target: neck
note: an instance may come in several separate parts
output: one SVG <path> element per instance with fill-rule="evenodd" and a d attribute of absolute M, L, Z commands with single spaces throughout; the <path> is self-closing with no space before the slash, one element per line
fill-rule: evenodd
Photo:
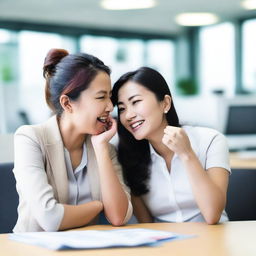
<path fill-rule="evenodd" d="M 64 146 L 66 147 L 69 152 L 78 150 L 82 148 L 87 135 L 79 133 L 76 129 L 75 125 L 66 117 L 63 114 L 58 120 L 59 127 L 63 142 Z"/>

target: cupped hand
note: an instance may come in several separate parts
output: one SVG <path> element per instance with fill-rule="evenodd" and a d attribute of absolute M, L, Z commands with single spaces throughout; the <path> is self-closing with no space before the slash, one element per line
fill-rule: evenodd
<path fill-rule="evenodd" d="M 115 134 L 117 130 L 117 124 L 115 119 L 111 116 L 110 115 L 106 123 L 105 129 L 106 130 L 101 133 L 97 135 L 92 135 L 91 140 L 94 147 L 94 148 L 108 143 L 110 140 Z"/>

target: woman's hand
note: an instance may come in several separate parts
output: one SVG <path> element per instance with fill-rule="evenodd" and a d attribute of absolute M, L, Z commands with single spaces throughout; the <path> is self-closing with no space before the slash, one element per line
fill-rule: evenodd
<path fill-rule="evenodd" d="M 91 138 L 92 143 L 94 148 L 108 143 L 110 139 L 114 136 L 117 130 L 117 124 L 115 119 L 111 116 L 110 115 L 107 121 L 106 122 L 105 129 L 106 130 L 101 133 L 97 135 L 93 135 Z"/>
<path fill-rule="evenodd" d="M 181 157 L 186 157 L 193 153 L 189 139 L 184 129 L 177 127 L 171 126 L 167 126 L 164 130 L 164 135 L 162 139 L 162 141 L 168 148 Z"/>

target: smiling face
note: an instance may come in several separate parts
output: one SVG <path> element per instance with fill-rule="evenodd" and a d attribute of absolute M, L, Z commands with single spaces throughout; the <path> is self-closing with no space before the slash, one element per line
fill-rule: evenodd
<path fill-rule="evenodd" d="M 137 140 L 147 139 L 149 140 L 154 140 L 162 136 L 163 130 L 166 127 L 167 123 L 164 113 L 166 106 L 165 101 L 159 102 L 153 92 L 152 92 L 145 87 L 133 81 L 127 81 L 120 89 L 118 93 L 118 103 L 119 117 L 122 124 Z"/>
<path fill-rule="evenodd" d="M 92 81 L 89 86 L 86 90 L 82 91 L 78 99 L 70 103 L 72 107 L 72 118 L 75 125 L 76 129 L 78 129 L 79 133 L 96 135 L 97 134 L 102 133 L 107 125 L 107 121 L 110 113 L 113 109 L 112 103 L 110 99 L 111 93 L 111 83 L 109 75 L 104 72 L 99 72 L 96 76 Z"/>

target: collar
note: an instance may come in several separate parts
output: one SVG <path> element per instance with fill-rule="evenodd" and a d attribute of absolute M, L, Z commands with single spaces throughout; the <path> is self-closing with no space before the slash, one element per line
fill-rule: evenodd
<path fill-rule="evenodd" d="M 75 173 L 73 174 L 75 174 L 83 170 L 84 170 L 85 166 L 87 166 L 87 152 L 86 143 L 84 143 L 83 146 L 83 151 L 81 161 L 80 163 L 73 172 Z M 72 167 L 70 155 L 68 150 L 64 147 L 65 152 L 69 159 L 70 164 L 70 168 L 72 168 L 71 165 Z"/>
<path fill-rule="evenodd" d="M 57 117 L 58 116 L 54 115 L 44 123 L 43 127 L 44 131 L 44 136 L 45 136 L 44 140 L 46 144 L 46 145 L 50 145 L 62 142 L 62 138 L 60 132 L 58 124 Z"/>
<path fill-rule="evenodd" d="M 155 158 L 159 157 L 162 158 L 155 150 L 151 144 L 149 142 L 150 154 L 152 159 Z"/>

